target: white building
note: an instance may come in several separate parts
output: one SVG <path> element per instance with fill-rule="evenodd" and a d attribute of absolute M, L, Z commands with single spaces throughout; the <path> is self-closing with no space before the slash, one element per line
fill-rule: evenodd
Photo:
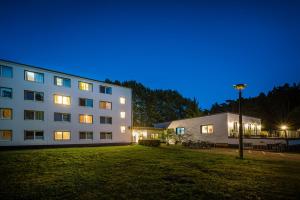
<path fill-rule="evenodd" d="M 155 124 L 155 128 L 159 128 L 174 129 L 177 135 L 183 135 L 187 140 L 198 141 L 205 141 L 217 144 L 234 144 L 237 140 L 239 128 L 239 117 L 237 114 L 227 113 L 222 113 L 218 114 L 210 115 L 207 116 L 187 119 L 179 120 L 163 123 Z M 253 117 L 243 116 L 243 128 L 245 137 L 252 137 L 259 136 L 261 131 L 261 120 Z"/>
<path fill-rule="evenodd" d="M 131 103 L 132 93 L 131 89 L 95 80 L 72 75 L 46 69 L 3 60 L 0 60 L 0 146 L 41 145 L 90 144 L 117 143 L 131 143 L 132 112 Z"/>

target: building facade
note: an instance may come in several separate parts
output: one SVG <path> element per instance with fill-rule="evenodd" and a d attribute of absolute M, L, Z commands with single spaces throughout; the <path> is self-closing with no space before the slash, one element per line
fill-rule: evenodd
<path fill-rule="evenodd" d="M 93 144 L 116 143 L 131 143 L 132 112 L 132 93 L 131 89 L 114 85 L 99 81 L 41 68 L 8 61 L 0 60 L 0 146 L 39 145 Z"/>
<path fill-rule="evenodd" d="M 186 140 L 197 141 L 205 141 L 218 144 L 229 144 L 234 141 L 238 139 L 239 123 L 239 117 L 237 114 L 227 113 L 221 113 L 219 114 L 209 115 L 207 116 L 187 119 L 179 120 L 163 123 L 155 124 L 155 128 L 160 128 L 173 129 L 177 135 L 182 135 Z M 257 118 L 247 116 L 243 116 L 243 129 L 244 137 L 253 137 L 260 136 L 261 128 L 261 120 Z"/>

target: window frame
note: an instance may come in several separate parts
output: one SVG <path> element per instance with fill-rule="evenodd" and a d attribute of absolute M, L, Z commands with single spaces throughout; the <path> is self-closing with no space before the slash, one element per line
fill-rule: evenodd
<path fill-rule="evenodd" d="M 105 131 L 101 131 L 100 134 L 100 140 L 112 140 L 113 138 L 113 133 L 111 132 Z M 105 134 L 105 138 L 101 138 L 101 134 Z M 111 135 L 108 139 L 107 135 Z"/>
<path fill-rule="evenodd" d="M 121 111 L 120 114 L 120 118 L 122 119 L 126 119 L 126 112 L 125 111 Z M 124 117 L 123 115 L 124 112 Z"/>
<path fill-rule="evenodd" d="M 99 93 L 103 94 L 107 94 L 112 95 L 112 87 L 111 86 L 99 85 Z M 101 90 L 104 89 L 104 91 Z"/>
<path fill-rule="evenodd" d="M 42 130 L 24 130 L 24 141 L 28 140 L 32 140 L 30 141 L 35 140 L 45 140 L 45 138 L 44 131 Z M 26 139 L 26 132 L 28 132 L 29 131 L 33 132 L 33 139 Z M 42 138 L 37 138 L 36 134 L 39 132 L 42 132 L 43 134 Z"/>
<path fill-rule="evenodd" d="M 44 84 L 45 80 L 44 73 L 27 70 L 24 70 L 24 79 L 25 81 L 39 83 Z M 33 79 L 35 80 L 28 80 L 28 77 L 27 72 L 30 72 L 34 74 Z M 42 82 L 40 82 L 36 75 L 41 75 L 42 79 Z"/>
<path fill-rule="evenodd" d="M 0 132 L 0 141 L 12 141 L 13 137 L 13 131 L 9 129 L 1 129 Z M 6 132 L 10 132 L 10 139 L 6 140 L 7 139 L 3 139 L 3 133 Z"/>
<path fill-rule="evenodd" d="M 78 89 L 81 91 L 93 92 L 93 83 L 91 83 L 83 81 L 78 81 Z M 85 90 L 80 88 L 80 83 L 83 83 L 88 85 L 91 86 L 91 89 Z"/>
<path fill-rule="evenodd" d="M 30 120 L 41 121 L 45 121 L 45 112 L 44 111 L 32 110 L 24 110 L 24 120 Z M 33 119 L 28 119 L 26 118 L 26 114 L 25 113 L 28 112 L 33 112 Z M 37 116 L 37 114 L 38 112 L 42 113 L 43 119 L 37 119 L 38 114 Z"/>
<path fill-rule="evenodd" d="M 0 65 L 0 77 L 5 78 L 13 78 L 13 67 L 2 65 Z M 11 76 L 7 77 L 9 76 L 3 76 L 3 70 L 4 72 L 3 68 L 7 68 L 11 70 Z"/>
<path fill-rule="evenodd" d="M 24 90 L 24 99 L 26 101 L 31 101 L 40 102 L 44 102 L 44 92 L 41 92 L 29 90 Z M 32 92 L 33 94 L 33 99 L 26 99 L 26 95 L 25 94 L 27 92 Z M 37 94 L 42 94 L 42 100 L 37 100 Z"/>
<path fill-rule="evenodd" d="M 79 131 L 79 140 L 93 140 L 94 139 L 94 135 L 92 131 Z M 92 138 L 88 138 L 88 134 L 90 134 L 91 132 Z M 85 137 L 83 138 L 81 138 L 81 134 L 84 134 Z"/>
<path fill-rule="evenodd" d="M 71 87 L 71 79 L 69 78 L 67 78 L 59 76 L 54 76 L 54 85 L 60 87 L 72 88 Z M 59 79 L 57 78 L 62 79 L 62 85 L 58 85 L 57 83 L 57 79 Z M 64 81 L 69 81 L 70 84 L 69 85 L 65 84 L 66 82 Z"/>
<path fill-rule="evenodd" d="M 71 96 L 67 96 L 58 94 L 53 94 L 53 103 L 56 105 L 67 106 L 71 106 L 72 102 Z M 56 96 L 60 96 L 62 99 L 62 103 L 60 104 L 61 103 L 56 103 L 55 98 Z M 64 98 L 65 98 L 68 97 L 69 99 L 70 104 L 64 104 L 63 101 L 64 103 Z"/>
<path fill-rule="evenodd" d="M 185 127 L 176 127 L 175 132 L 176 135 L 184 135 L 185 133 Z M 183 134 L 182 132 L 183 129 Z M 178 131 L 179 130 L 181 131 Z"/>
<path fill-rule="evenodd" d="M 205 125 L 201 125 L 200 128 L 200 133 L 202 134 L 209 135 L 214 134 L 214 125 L 212 124 L 207 124 Z M 207 126 L 207 133 L 204 133 L 202 130 L 203 126 L 204 127 Z M 209 126 L 212 126 L 212 132 L 209 132 Z"/>
<path fill-rule="evenodd" d="M 7 98 L 12 99 L 13 97 L 13 88 L 4 87 L 0 87 L 0 97 L 3 98 Z M 4 90 L 10 90 L 11 92 L 11 96 L 10 97 L 4 96 L 2 95 Z"/>
<path fill-rule="evenodd" d="M 79 114 L 79 123 L 82 124 L 93 124 L 94 123 L 93 116 L 94 115 L 86 114 Z M 87 117 L 85 116 L 91 117 L 92 121 L 91 119 L 92 122 L 90 123 L 85 122 L 87 121 L 85 117 Z M 82 116 L 84 117 L 84 121 L 82 123 L 80 119 L 81 115 Z"/>
<path fill-rule="evenodd" d="M 71 122 L 71 113 L 64 113 L 58 112 L 54 112 L 54 116 L 53 114 L 54 118 L 54 122 Z M 55 114 L 59 114 L 61 118 L 61 120 L 56 120 L 55 115 Z M 69 117 L 69 121 L 65 120 L 64 120 L 66 115 L 70 116 Z"/>
<path fill-rule="evenodd" d="M 122 133 L 126 133 L 126 126 L 125 125 L 121 125 L 120 128 L 120 132 Z M 123 128 L 125 129 L 122 129 Z"/>
<path fill-rule="evenodd" d="M 112 105 L 113 107 L 112 103 L 113 102 L 100 100 L 99 103 L 99 109 L 103 110 L 112 110 Z M 101 103 L 105 103 L 105 108 L 103 108 L 101 107 Z M 107 109 L 107 104 L 110 104 L 110 109 L 108 107 Z"/>
<path fill-rule="evenodd" d="M 63 130 L 56 130 L 55 132 L 54 130 L 53 136 L 53 140 L 56 141 L 71 141 L 72 137 L 71 136 L 71 131 Z M 56 139 L 55 135 L 57 135 L 55 134 L 59 132 L 63 133 L 62 134 L 62 135 L 61 139 Z M 64 133 L 69 133 L 69 139 L 64 139 Z"/>
<path fill-rule="evenodd" d="M 11 108 L 1 107 L 0 110 L 0 120 L 13 120 L 13 109 Z M 10 118 L 4 118 L 2 114 L 2 110 L 6 110 L 4 109 L 10 110 L 11 116 L 10 114 Z"/>
<path fill-rule="evenodd" d="M 86 107 L 93 108 L 94 102 L 93 104 L 94 100 L 93 99 L 85 98 L 83 98 L 79 97 L 79 101 L 78 105 L 82 107 Z M 88 102 L 90 101 L 92 103 L 91 106 L 88 106 Z M 84 101 L 84 105 L 81 105 L 81 101 Z"/>
<path fill-rule="evenodd" d="M 100 124 L 105 124 L 112 125 L 112 117 L 110 116 L 100 116 Z M 101 122 L 101 117 L 103 119 L 104 117 L 104 123 Z"/>

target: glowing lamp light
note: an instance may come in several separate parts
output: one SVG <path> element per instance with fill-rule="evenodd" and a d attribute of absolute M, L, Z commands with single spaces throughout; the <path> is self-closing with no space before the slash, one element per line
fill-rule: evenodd
<path fill-rule="evenodd" d="M 281 128 L 283 130 L 287 130 L 288 127 L 286 125 L 282 125 Z"/>
<path fill-rule="evenodd" d="M 242 89 L 246 88 L 247 85 L 245 84 L 237 84 L 232 86 L 237 90 L 244 90 Z"/>

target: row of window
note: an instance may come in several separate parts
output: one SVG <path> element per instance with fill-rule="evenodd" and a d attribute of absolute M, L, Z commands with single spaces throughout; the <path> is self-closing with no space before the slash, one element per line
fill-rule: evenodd
<path fill-rule="evenodd" d="M 213 125 L 201 125 L 200 128 L 200 133 L 203 134 L 212 134 L 213 132 Z M 175 130 L 175 131 L 177 135 L 181 135 L 185 134 L 185 128 L 183 127 L 177 127 Z"/>
<path fill-rule="evenodd" d="M 24 90 L 24 100 L 41 101 L 41 102 L 44 101 L 44 92 L 40 92 L 28 90 Z M 66 96 L 54 94 L 54 103 L 56 104 L 67 105 L 71 105 L 71 98 L 70 96 Z M 0 93 L 1 97 L 5 97 L 12 98 L 12 88 L 0 87 Z M 79 106 L 93 107 L 93 99 L 83 98 L 79 98 Z M 111 110 L 112 108 L 112 102 L 104 101 L 100 101 L 99 106 L 102 109 L 107 109 Z M 124 97 L 120 97 L 119 102 L 120 100 L 120 104 L 124 104 L 126 103 L 126 99 Z"/>
<path fill-rule="evenodd" d="M 40 83 L 44 83 L 44 73 L 37 72 L 25 70 L 24 73 L 24 80 L 34 82 Z M 58 76 L 54 76 L 54 85 L 58 86 L 71 88 L 71 79 L 63 77 Z M 13 69 L 12 67 L 4 66 L 0 66 L 0 77 L 12 78 L 13 76 Z M 91 83 L 80 81 L 78 81 L 78 86 L 79 90 L 88 91 L 93 91 L 93 84 Z M 109 94 L 111 95 L 112 93 L 112 87 L 104 86 L 105 85 L 100 85 L 99 87 L 99 91 L 100 93 Z"/>
<path fill-rule="evenodd" d="M 24 140 L 44 140 L 44 131 L 40 130 L 24 130 Z M 57 141 L 71 140 L 71 132 L 69 131 L 55 131 L 53 135 L 53 139 Z M 0 141 L 12 141 L 12 137 L 13 133 L 12 130 L 0 130 Z M 93 140 L 94 138 L 94 133 L 90 131 L 82 131 L 84 132 L 79 132 L 79 139 L 82 140 Z M 112 140 L 112 132 L 100 132 L 100 140 Z M 121 131 L 122 133 L 122 129 L 121 127 Z"/>
<path fill-rule="evenodd" d="M 24 120 L 44 120 L 44 111 L 26 110 L 24 110 Z M 3 120 L 11 120 L 13 117 L 13 110 L 10 108 L 0 108 L 0 119 Z M 55 112 L 54 115 L 54 121 L 63 121 L 70 122 L 71 120 L 71 114 L 69 113 L 61 113 Z M 82 123 L 92 124 L 93 122 L 93 115 L 81 114 L 79 114 L 79 122 Z M 100 116 L 100 124 L 112 124 L 112 117 L 108 116 Z M 125 118 L 126 113 L 124 112 L 120 112 L 120 116 L 121 118 Z"/>

